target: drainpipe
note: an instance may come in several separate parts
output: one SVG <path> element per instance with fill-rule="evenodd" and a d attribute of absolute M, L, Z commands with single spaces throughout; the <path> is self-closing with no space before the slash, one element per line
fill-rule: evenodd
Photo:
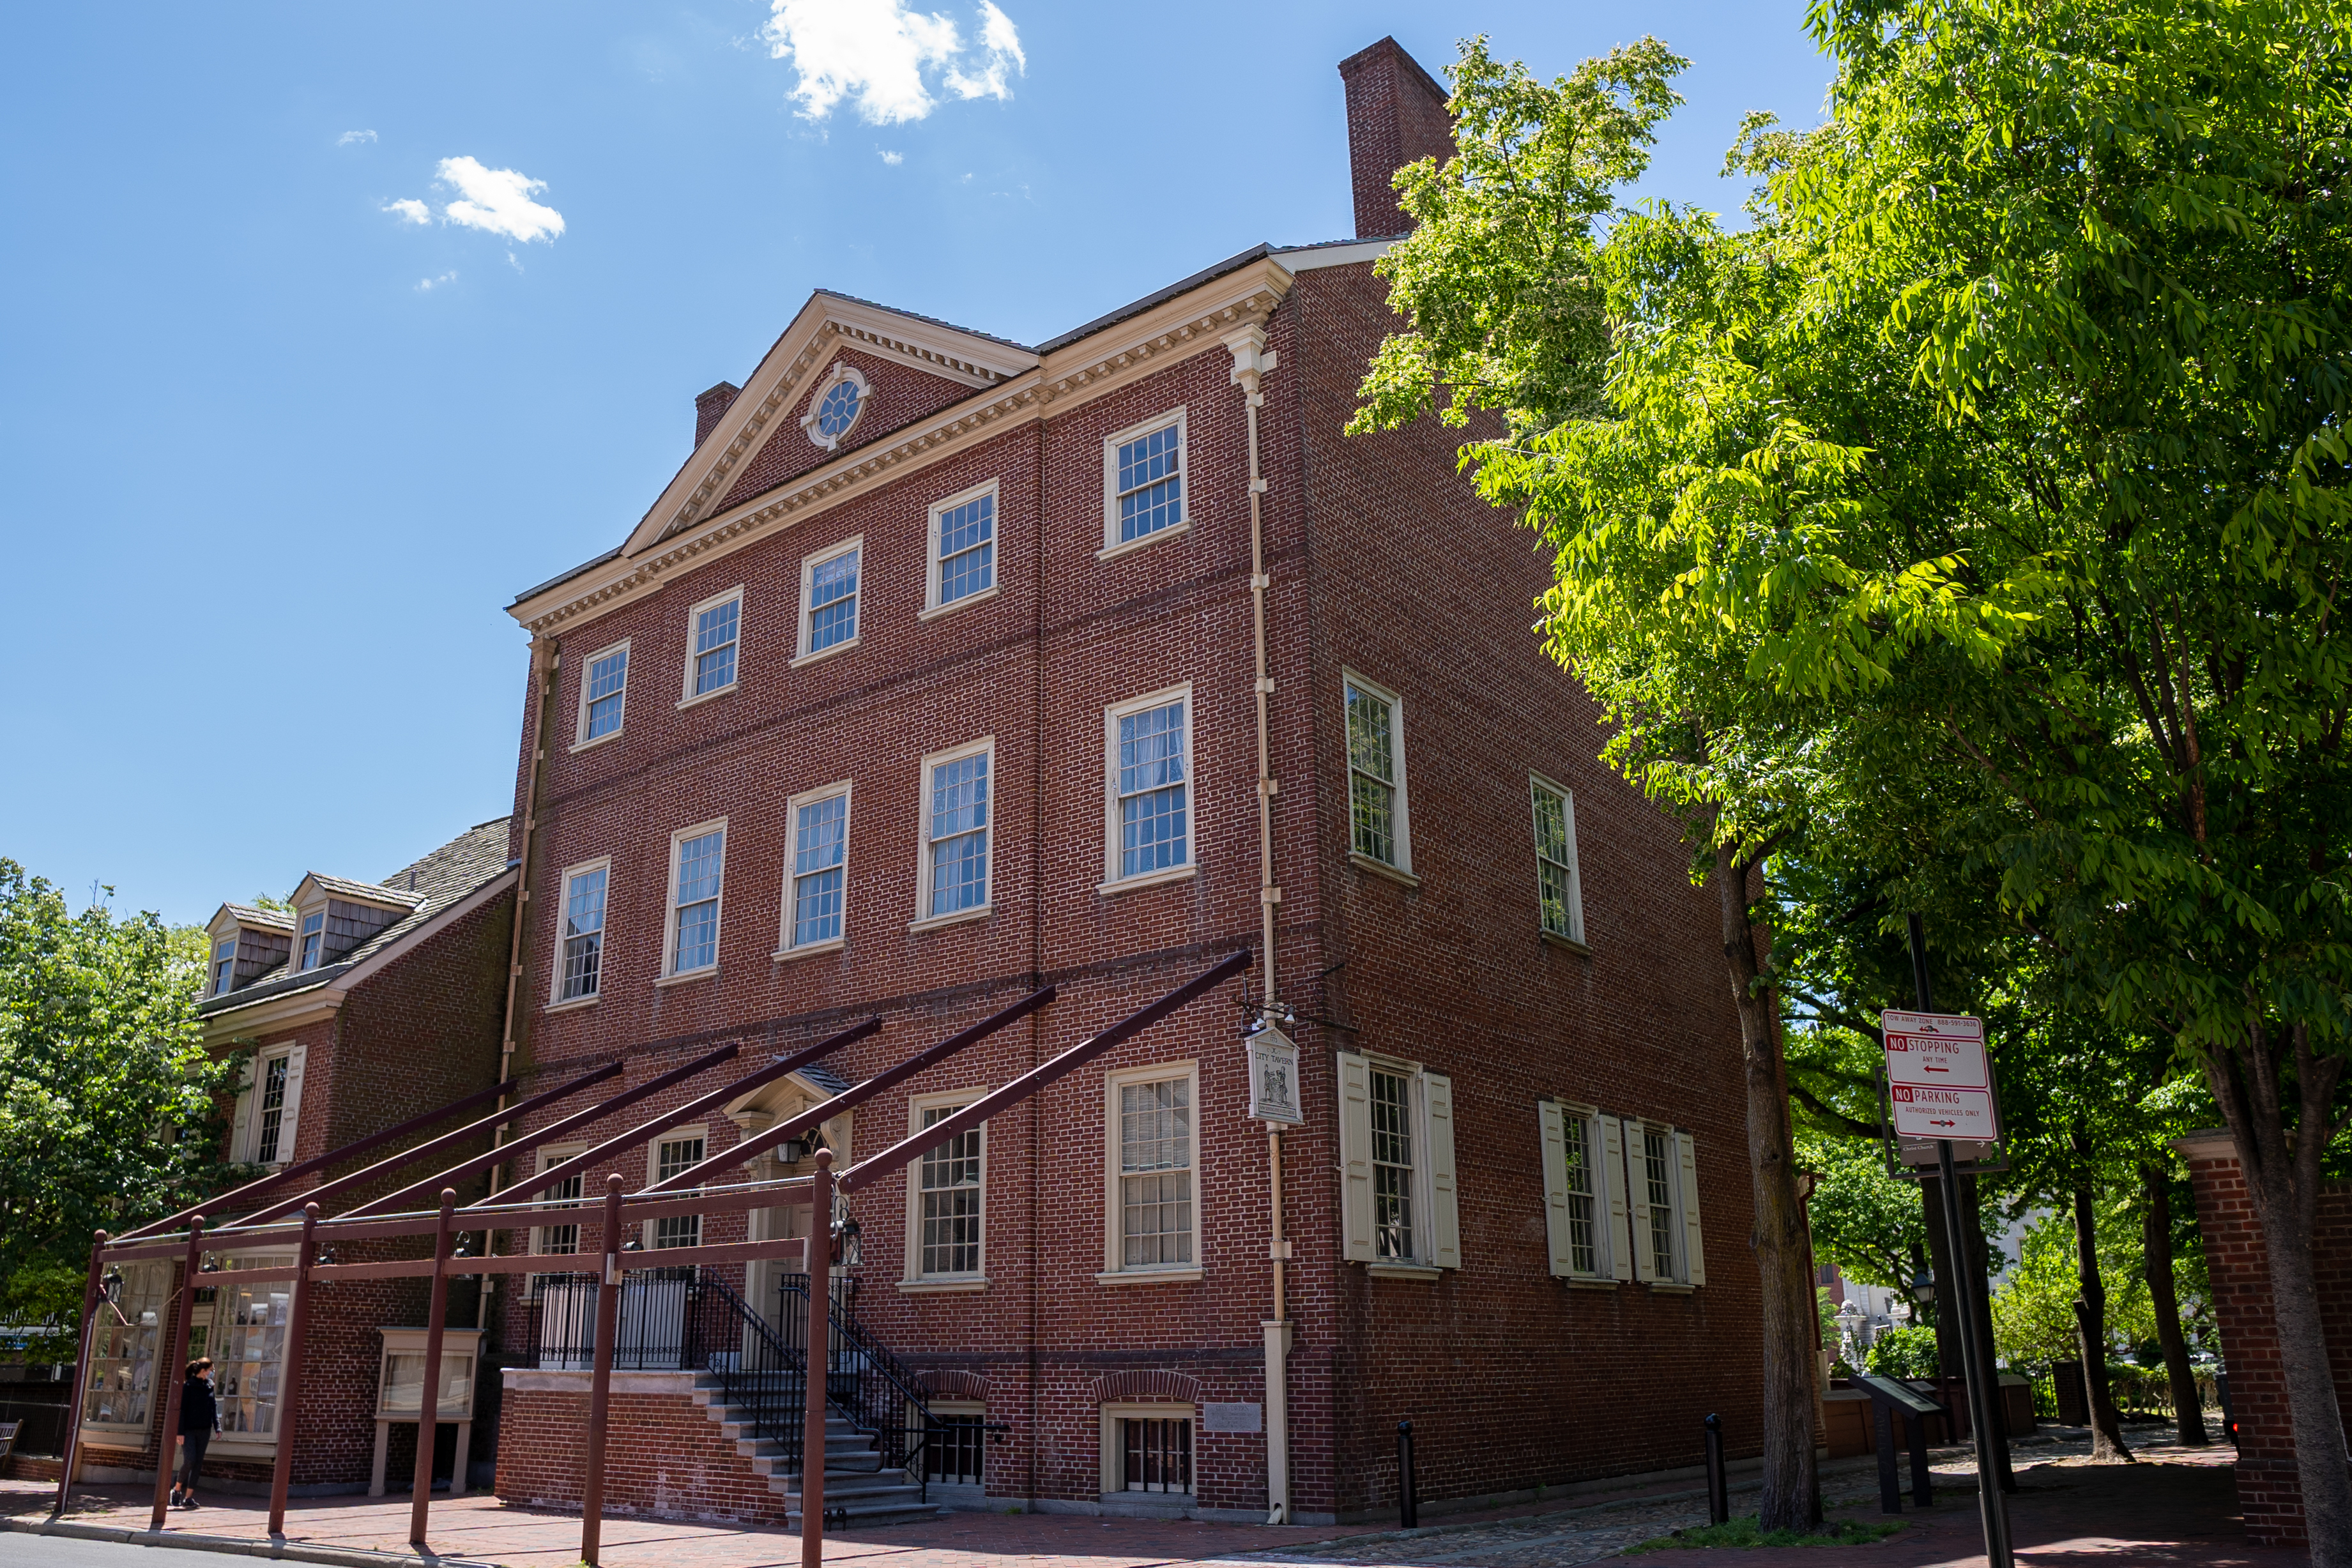
<path fill-rule="evenodd" d="M 530 858 L 540 781 L 543 770 L 548 733 L 548 710 L 554 699 L 561 657 L 559 638 L 534 641 L 531 648 L 532 750 L 528 768 L 518 847 L 516 898 L 511 924 L 509 969 L 501 1033 L 502 1040 L 498 1082 L 507 1082 L 517 1052 L 516 1031 L 517 1003 L 529 910 Z M 478 1313 L 478 1326 L 488 1326 L 488 1299 L 499 1276 L 484 1275 L 482 1304 Z M 491 1191 L 496 1194 L 512 1182 L 510 1163 L 496 1167 L 491 1176 Z M 496 1134 L 499 1143 L 510 1142 L 517 1130 L 502 1126 Z M 506 1109 L 509 1097 L 501 1095 L 498 1108 Z"/>
<path fill-rule="evenodd" d="M 1271 1010 L 1277 1001 L 1275 924 L 1282 893 L 1275 878 L 1271 803 L 1279 788 L 1270 768 L 1269 699 L 1274 690 L 1266 654 L 1266 593 L 1271 582 L 1265 561 L 1262 498 L 1268 487 L 1261 469 L 1258 417 L 1264 400 L 1260 379 L 1276 367 L 1276 353 L 1266 349 L 1265 329 L 1253 325 L 1221 340 L 1233 356 L 1232 381 L 1244 391 L 1247 434 L 1248 491 L 1252 554 L 1251 590 L 1254 639 L 1261 915 L 1261 1009 Z M 1271 1318 L 1264 1322 L 1265 1433 L 1269 1525 L 1289 1521 L 1286 1398 L 1286 1356 L 1292 1331 L 1286 1316 L 1285 1266 L 1291 1249 L 1284 1235 L 1282 1136 L 1279 1124 L 1268 1123 Z"/>

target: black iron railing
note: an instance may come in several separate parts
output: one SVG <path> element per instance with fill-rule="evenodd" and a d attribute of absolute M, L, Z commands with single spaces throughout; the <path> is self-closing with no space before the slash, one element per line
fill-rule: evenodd
<path fill-rule="evenodd" d="M 928 1457 L 949 1442 L 941 1419 L 930 1413 L 929 1394 L 914 1372 L 857 1321 L 856 1277 L 835 1277 L 828 1312 L 833 1339 L 826 1365 L 826 1402 L 856 1427 L 874 1435 L 883 1468 L 903 1468 L 923 1489 L 924 1500 L 935 1468 Z M 808 1312 L 808 1282 L 806 1274 L 787 1274 L 781 1278 L 782 1322 L 804 1324 Z"/>
<path fill-rule="evenodd" d="M 612 1365 L 619 1370 L 675 1370 L 697 1366 L 694 1337 L 700 1319 L 697 1270 L 688 1267 L 629 1269 L 623 1278 Z M 530 1296 L 529 1364 L 543 1368 L 585 1369 L 593 1365 L 597 1307 L 597 1276 L 592 1272 L 535 1275 Z"/>

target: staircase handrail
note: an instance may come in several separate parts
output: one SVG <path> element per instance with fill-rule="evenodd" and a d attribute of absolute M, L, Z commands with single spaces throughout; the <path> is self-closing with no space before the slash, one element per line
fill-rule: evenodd
<path fill-rule="evenodd" d="M 803 1348 L 792 1343 L 726 1281 L 707 1274 L 693 1287 L 719 1303 L 722 1317 L 732 1317 L 739 1333 L 748 1330 L 761 1347 L 776 1360 L 773 1375 L 741 1367 L 740 1354 L 736 1369 L 731 1373 L 708 1345 L 697 1347 L 701 1370 L 717 1378 L 729 1394 L 731 1406 L 737 1395 L 748 1392 L 755 1396 L 743 1406 L 756 1437 L 777 1442 L 784 1475 L 798 1476 L 802 1469 L 802 1451 L 798 1439 L 805 1408 L 807 1367 Z M 780 1375 L 783 1385 L 780 1391 L 768 1385 L 767 1378 Z M 772 1422 L 767 1412 L 771 1404 L 779 1407 Z"/>
<path fill-rule="evenodd" d="M 928 1465 L 920 1463 L 944 1424 L 929 1410 L 930 1392 L 923 1387 L 917 1374 L 853 1317 L 843 1312 L 837 1297 L 827 1301 L 827 1316 L 837 1343 L 863 1357 L 866 1365 L 877 1372 L 889 1387 L 918 1412 L 921 1424 L 919 1437 L 908 1445 L 906 1454 L 887 1456 L 900 1460 L 920 1486 L 920 1497 L 928 1502 Z M 855 1385 L 830 1377 L 827 1381 L 828 1404 L 840 1406 L 852 1418 L 868 1416 L 870 1413 L 851 1407 L 839 1396 Z M 807 1299 L 807 1275 L 791 1273 L 782 1278 L 782 1291 L 805 1305 Z"/>

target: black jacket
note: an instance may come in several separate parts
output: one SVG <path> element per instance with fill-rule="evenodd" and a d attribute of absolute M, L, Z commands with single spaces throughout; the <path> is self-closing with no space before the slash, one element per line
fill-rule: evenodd
<path fill-rule="evenodd" d="M 210 1384 L 202 1378 L 190 1378 L 184 1384 L 178 1426 L 180 1434 L 216 1431 L 218 1425 L 218 1404 Z"/>

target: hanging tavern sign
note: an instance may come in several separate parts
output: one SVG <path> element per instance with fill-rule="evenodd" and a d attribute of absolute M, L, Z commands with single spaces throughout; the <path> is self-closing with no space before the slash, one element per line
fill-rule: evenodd
<path fill-rule="evenodd" d="M 1249 1037 L 1246 1044 L 1250 1079 L 1249 1119 L 1276 1124 L 1299 1124 L 1305 1120 L 1299 1103 L 1297 1046 L 1270 1024 Z"/>

